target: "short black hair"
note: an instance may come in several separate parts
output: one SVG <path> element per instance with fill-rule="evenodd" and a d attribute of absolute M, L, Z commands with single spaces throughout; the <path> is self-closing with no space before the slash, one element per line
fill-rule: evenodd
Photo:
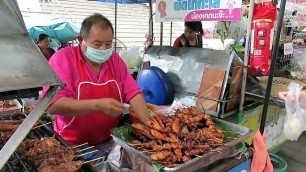
<path fill-rule="evenodd" d="M 38 42 L 40 42 L 44 40 L 46 38 L 51 38 L 46 34 L 40 34 L 38 38 Z"/>
<path fill-rule="evenodd" d="M 186 26 L 191 29 L 191 30 L 195 32 L 199 32 L 201 35 L 202 36 L 204 34 L 202 26 L 202 22 L 198 21 L 196 22 L 185 22 L 185 26 Z"/>
<path fill-rule="evenodd" d="M 93 14 L 86 18 L 85 19 L 82 23 L 80 33 L 81 36 L 85 38 L 89 35 L 90 30 L 93 25 L 96 24 L 96 23 L 101 25 L 101 27 L 106 28 L 111 28 L 113 34 L 114 34 L 114 30 L 111 22 L 104 16 L 100 14 L 96 13 Z"/>

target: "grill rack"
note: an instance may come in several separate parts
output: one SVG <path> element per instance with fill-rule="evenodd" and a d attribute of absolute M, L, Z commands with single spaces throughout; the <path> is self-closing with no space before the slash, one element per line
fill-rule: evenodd
<path fill-rule="evenodd" d="M 3 169 L 0 169 L 0 172 L 14 172 L 18 171 L 23 172 L 30 172 L 37 171 L 32 161 L 28 159 L 27 158 L 24 154 L 26 153 L 21 150 L 17 149 L 7 162 Z M 63 146 L 68 147 L 69 145 L 65 142 L 63 138 L 54 132 L 53 127 L 51 122 L 51 118 L 46 116 L 47 117 L 41 117 L 41 118 L 38 122 L 38 127 L 30 131 L 24 140 L 31 139 L 41 139 L 45 137 L 50 137 L 54 136 Z M 104 159 L 99 159 L 91 162 L 87 164 L 83 164 L 80 171 L 83 172 L 94 172 L 96 171 L 93 166 L 98 164 L 102 162 L 103 160 Z M 14 120 L 23 119 L 27 117 L 27 116 L 26 112 L 21 115 L 16 115 L 12 117 L 6 118 L 1 118 L 0 116 L 0 121 L 5 119 L 8 120 Z M 92 152 L 95 148 L 88 149 L 80 151 L 79 147 L 74 149 L 74 150 L 79 153 L 85 154 L 86 153 Z M 85 157 L 81 156 L 80 155 L 79 159 L 84 161 L 90 160 L 92 159 L 85 159 Z M 0 142 L 0 151 L 3 146 L 6 142 Z M 102 152 L 100 156 L 98 157 L 100 157 L 104 156 L 106 152 Z M 85 144 L 84 144 L 84 146 L 89 146 Z M 5 112 L 8 113 L 10 112 Z"/>

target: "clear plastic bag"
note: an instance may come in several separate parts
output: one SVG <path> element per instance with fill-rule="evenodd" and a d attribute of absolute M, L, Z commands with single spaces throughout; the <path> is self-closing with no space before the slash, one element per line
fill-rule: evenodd
<path fill-rule="evenodd" d="M 284 124 L 284 135 L 289 139 L 292 141 L 297 140 L 301 134 L 305 129 L 304 124 L 304 120 L 305 112 L 300 106 L 299 98 L 301 91 L 301 87 L 298 83 L 291 82 L 288 87 L 287 98 L 285 101 L 286 109 L 286 116 Z"/>
<path fill-rule="evenodd" d="M 294 52 L 293 57 L 291 61 L 292 63 L 289 71 L 292 78 L 295 79 L 303 79 L 305 78 L 306 64 L 306 54 L 305 56 L 306 50 L 304 49 L 296 49 Z"/>
<path fill-rule="evenodd" d="M 141 56 L 138 48 L 132 48 L 128 50 L 121 50 L 119 53 L 120 57 L 123 59 L 126 64 L 128 69 L 137 69 L 141 66 L 142 62 L 142 58 Z"/>

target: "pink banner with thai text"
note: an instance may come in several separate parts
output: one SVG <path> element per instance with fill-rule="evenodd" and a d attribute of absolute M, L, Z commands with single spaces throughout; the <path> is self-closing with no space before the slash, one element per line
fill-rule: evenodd
<path fill-rule="evenodd" d="M 223 9 L 205 10 L 199 10 L 190 12 L 185 18 L 185 21 L 236 21 L 241 19 L 242 13 L 242 9 L 240 8 L 235 8 L 231 9 L 227 8 L 229 9 Z"/>

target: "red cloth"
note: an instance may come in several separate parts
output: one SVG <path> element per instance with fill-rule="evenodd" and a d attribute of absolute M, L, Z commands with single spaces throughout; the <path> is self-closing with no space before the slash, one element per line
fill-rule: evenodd
<path fill-rule="evenodd" d="M 252 161 L 251 168 L 251 172 L 273 172 L 273 166 L 270 159 L 266 145 L 266 137 L 264 132 L 263 136 L 258 130 L 253 139 L 253 144 L 255 151 L 254 150 L 254 155 Z"/>

